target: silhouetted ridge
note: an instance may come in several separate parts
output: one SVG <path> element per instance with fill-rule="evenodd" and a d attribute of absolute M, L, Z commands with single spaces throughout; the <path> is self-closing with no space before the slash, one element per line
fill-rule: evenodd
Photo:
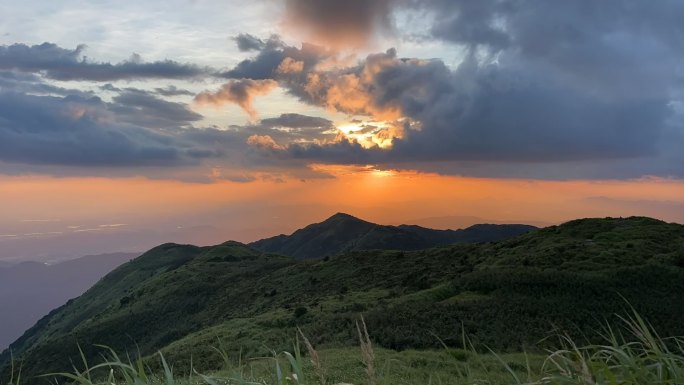
<path fill-rule="evenodd" d="M 415 226 L 380 226 L 342 214 L 276 239 L 289 247 L 299 242 L 300 251 L 331 244 L 354 250 L 329 259 L 306 261 L 262 252 L 234 241 L 208 247 L 170 244 L 159 246 L 108 274 L 86 293 L 47 315 L 10 346 L 15 358 L 23 363 L 25 376 L 69 370 L 79 356 L 78 341 L 88 361 L 96 360 L 101 352 L 91 344 L 105 344 L 120 352 L 137 351 L 148 357 L 160 350 L 176 365 L 187 365 L 188 357 L 197 357 L 198 370 L 219 369 L 219 361 L 210 361 L 217 338 L 231 342 L 231 354 L 258 357 L 291 346 L 293 330 L 297 326 L 323 346 L 355 346 L 359 340 L 347 327 L 362 312 L 377 346 L 396 349 L 439 348 L 435 334 L 448 346 L 460 347 L 463 333 L 496 350 L 516 349 L 537 344 L 548 336 L 548 325 L 554 325 L 578 338 L 593 334 L 599 322 L 625 310 L 625 297 L 640 314 L 648 314 L 655 327 L 669 335 L 684 335 L 684 226 L 639 217 L 578 220 L 534 231 L 498 242 L 460 244 L 415 251 L 360 250 L 368 245 L 409 248 L 417 244 L 462 238 L 479 239 L 482 233 L 509 228 L 482 224 L 458 231 L 438 231 Z M 5 378 L 11 358 L 9 350 L 0 355 L 0 378 Z"/>
<path fill-rule="evenodd" d="M 289 235 L 281 235 L 251 243 L 250 246 L 262 251 L 276 253 L 303 259 L 316 259 L 356 250 L 416 250 L 455 243 L 474 243 L 500 240 L 523 234 L 537 228 L 533 226 L 523 225 L 478 225 L 462 230 L 435 230 L 412 225 L 388 226 L 375 224 L 344 213 L 337 213 L 324 221 L 307 226 Z"/>

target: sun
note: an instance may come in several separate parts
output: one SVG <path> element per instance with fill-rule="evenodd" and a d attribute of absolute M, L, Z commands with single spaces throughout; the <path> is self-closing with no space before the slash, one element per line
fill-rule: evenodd
<path fill-rule="evenodd" d="M 345 123 L 347 124 L 342 124 L 337 126 L 337 127 L 340 131 L 346 135 L 352 135 L 359 131 L 360 131 L 364 128 L 360 126 L 361 125 L 350 123 Z"/>
<path fill-rule="evenodd" d="M 337 125 L 338 130 L 348 139 L 355 141 L 365 148 L 379 147 L 383 149 L 391 148 L 394 139 L 403 137 L 402 132 L 396 125 L 390 122 L 380 121 L 353 121 L 351 122 L 344 122 Z"/>
<path fill-rule="evenodd" d="M 371 175 L 378 178 L 384 178 L 391 177 L 396 175 L 396 172 L 392 170 L 388 170 L 372 169 L 374 170 L 370 171 L 370 175 Z"/>

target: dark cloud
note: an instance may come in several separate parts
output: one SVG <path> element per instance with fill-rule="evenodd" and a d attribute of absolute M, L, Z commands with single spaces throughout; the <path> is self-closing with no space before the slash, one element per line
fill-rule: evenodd
<path fill-rule="evenodd" d="M 387 163 L 386 154 L 376 147 L 369 149 L 365 148 L 355 141 L 345 140 L 341 140 L 323 144 L 315 143 L 302 144 L 296 143 L 290 144 L 283 152 L 282 156 L 291 157 L 295 159 L 303 159 L 316 162 L 322 162 L 336 164 L 352 164 L 361 165 Z"/>
<path fill-rule="evenodd" d="M 243 62 L 227 74 L 275 80 L 290 93 L 306 103 L 376 120 L 395 122 L 393 131 L 367 127 L 373 135 L 393 136 L 393 148 L 385 149 L 355 143 L 355 139 L 286 144 L 279 155 L 322 162 L 359 164 L 373 162 L 419 168 L 454 174 L 539 177 L 637 177 L 643 175 L 684 176 L 681 149 L 684 145 L 684 73 L 680 64 L 684 61 L 684 3 L 678 1 L 644 2 L 616 0 L 597 2 L 574 0 L 560 3 L 537 0 L 506 1 L 500 0 L 396 0 L 382 2 L 288 1 L 288 15 L 305 27 L 322 31 L 336 22 L 328 19 L 339 13 L 339 23 L 361 23 L 364 36 L 375 34 L 375 26 L 390 22 L 393 11 L 415 12 L 432 19 L 430 36 L 464 47 L 465 60 L 453 68 L 438 60 L 400 59 L 394 51 L 371 55 L 357 65 L 335 64 L 336 54 L 319 48 L 307 56 L 299 49 L 282 44 L 263 49 L 253 58 Z M 357 7 L 371 7 L 367 14 L 381 21 L 349 20 L 344 13 Z M 282 66 L 292 71 L 279 71 Z M 368 132 L 362 127 L 358 134 Z"/>
<path fill-rule="evenodd" d="M 379 73 L 374 85 L 382 90 L 391 90 L 391 93 L 381 93 L 376 99 L 383 103 L 399 103 L 404 114 L 421 123 L 423 130 L 407 130 L 405 138 L 396 141 L 393 151 L 408 159 L 448 159 L 494 161 L 535 161 L 539 162 L 639 157 L 654 154 L 671 112 L 668 99 L 649 96 L 635 98 L 631 96 L 607 99 L 599 95 L 577 89 L 540 70 L 534 73 L 495 65 L 479 66 L 471 62 L 465 62 L 453 73 L 437 61 L 426 65 L 401 64 Z M 421 93 L 415 93 L 416 83 L 420 85 Z"/>
<path fill-rule="evenodd" d="M 181 89 L 173 85 L 170 85 L 164 88 L 154 88 L 155 92 L 160 95 L 169 97 L 176 96 L 193 96 L 196 94 L 186 89 Z"/>
<path fill-rule="evenodd" d="M 283 127 L 300 129 L 313 128 L 318 128 L 327 129 L 334 128 L 333 122 L 325 118 L 303 115 L 295 113 L 286 113 L 279 116 L 280 117 L 272 118 L 262 119 L 261 124 L 267 127 Z"/>
<path fill-rule="evenodd" d="M 500 16 L 505 12 L 516 7 L 512 2 L 497 0 L 463 1 L 459 0 L 431 0 L 425 1 L 415 0 L 410 2 L 413 7 L 426 9 L 432 12 L 434 19 L 430 32 L 433 36 L 448 41 L 466 44 L 470 46 L 484 45 L 498 49 L 507 47 L 511 42 L 511 38 L 502 25 Z"/>
<path fill-rule="evenodd" d="M 202 117 L 183 103 L 170 102 L 159 97 L 156 91 L 148 91 L 129 87 L 120 88 L 108 83 L 101 87 L 115 94 L 110 101 L 103 100 L 90 93 L 58 88 L 45 83 L 41 77 L 27 73 L 0 71 L 0 162 L 3 174 L 44 173 L 54 175 L 87 176 L 119 176 L 142 175 L 153 178 L 170 178 L 196 182 L 206 182 L 218 179 L 244 182 L 274 175 L 300 177 L 319 177 L 301 160 L 266 156 L 249 145 L 249 137 L 256 135 L 275 138 L 284 143 L 326 137 L 324 132 L 332 129 L 332 123 L 325 119 L 296 114 L 287 114 L 266 119 L 253 125 L 226 129 L 193 127 Z"/>
<path fill-rule="evenodd" d="M 520 65 L 546 66 L 556 72 L 554 76 L 569 78 L 589 92 L 616 92 L 662 92 L 675 81 L 681 83 L 683 77 L 678 65 L 684 57 L 684 25 L 680 22 L 684 16 L 684 3 L 674 0 L 647 2 L 618 0 L 594 1 L 573 0 L 557 3 L 540 0 L 509 1 L 495 0 L 469 1 L 463 0 L 412 1 L 412 7 L 428 11 L 434 17 L 432 35 L 449 42 L 487 51 L 493 55 L 503 56 L 509 62 L 516 61 Z"/>
<path fill-rule="evenodd" d="M 418 163 L 433 162 L 455 166 L 451 173 L 469 172 L 465 166 L 470 161 L 472 172 L 493 175 L 498 164 L 500 170 L 511 169 L 506 164 L 513 161 L 530 172 L 515 172 L 529 177 L 550 175 L 544 164 L 574 164 L 567 167 L 567 174 L 579 177 L 600 174 L 603 178 L 610 174 L 633 177 L 646 174 L 667 175 L 683 175 L 683 167 L 664 167 L 672 152 L 671 143 L 684 144 L 681 134 L 681 116 L 677 117 L 672 102 L 672 88 L 662 81 L 662 72 L 650 72 L 647 66 L 635 66 L 629 70 L 612 75 L 614 79 L 593 80 L 593 71 L 585 75 L 582 68 L 569 74 L 567 68 L 559 68 L 544 61 L 531 60 L 512 48 L 502 51 L 494 61 L 483 60 L 475 49 L 460 66 L 452 70 L 439 60 L 400 59 L 394 50 L 370 56 L 358 66 L 321 68 L 317 65 L 332 57 L 324 55 L 302 55 L 302 50 L 283 46 L 263 51 L 238 67 L 242 69 L 259 68 L 268 63 L 270 70 L 266 72 L 254 71 L 262 78 L 268 73 L 292 94 L 305 102 L 354 115 L 363 115 L 381 119 L 405 118 L 403 134 L 396 136 L 392 149 L 367 148 L 348 140 L 319 142 L 291 143 L 282 149 L 280 155 L 313 161 L 360 164 L 365 163 L 401 164 L 409 168 Z M 300 73 L 283 73 L 273 69 L 289 57 L 309 60 Z M 596 161 L 607 166 L 597 173 Z M 675 67 L 664 78 L 675 78 Z M 635 76 L 637 71 L 648 77 Z M 617 159 L 623 167 L 612 163 Z"/>
<path fill-rule="evenodd" d="M 164 128 L 178 126 L 184 126 L 202 119 L 202 115 L 192 111 L 188 108 L 186 104 L 166 101 L 142 90 L 127 90 L 114 97 L 113 102 L 109 109 L 114 112 L 120 117 L 120 121 L 149 127 Z"/>
<path fill-rule="evenodd" d="M 211 72 L 209 69 L 190 64 L 181 63 L 170 60 L 147 62 L 142 61 L 139 56 L 134 54 L 129 60 L 114 64 L 101 62 L 90 62 L 83 54 L 86 47 L 82 44 L 72 50 L 63 48 L 51 43 L 44 43 L 40 45 L 29 46 L 22 44 L 15 44 L 7 46 L 0 46 L 0 70 L 13 70 L 30 73 L 39 73 L 51 79 L 67 81 L 72 80 L 105 81 L 143 79 L 185 79 L 206 76 Z"/>
<path fill-rule="evenodd" d="M 0 161 L 3 165 L 3 173 L 40 171 L 47 173 L 85 175 L 87 169 L 110 170 L 115 175 L 121 174 L 116 171 L 135 166 L 143 166 L 152 170 L 151 176 L 168 174 L 158 168 L 196 167 L 211 159 L 231 159 L 231 152 L 238 155 L 245 152 L 248 133 L 218 130 L 213 128 L 193 128 L 192 123 L 199 121 L 202 116 L 188 109 L 186 104 L 170 102 L 159 98 L 152 93 L 132 88 L 121 89 L 111 86 L 118 94 L 108 103 L 88 93 L 52 88 L 33 75 L 28 74 L 0 72 Z M 14 82 L 2 83 L 8 79 Z M 72 166 L 65 169 L 58 166 Z"/>
<path fill-rule="evenodd" d="M 454 71 L 449 70 L 441 61 L 419 62 L 394 60 L 378 73 L 365 89 L 379 110 L 398 106 L 404 116 L 420 123 L 421 130 L 406 129 L 404 138 L 395 140 L 393 148 L 385 155 L 393 161 L 428 161 L 451 160 L 542 162 L 640 157 L 655 154 L 672 112 L 667 99 L 650 97 L 635 98 L 629 97 L 606 100 L 599 95 L 583 92 L 567 85 L 542 72 L 528 73 L 493 65 L 483 67 L 467 61 Z"/>
<path fill-rule="evenodd" d="M 665 0 L 654 3 L 624 0 L 609 0 L 597 2 L 576 0 L 554 3 L 542 0 L 524 0 L 520 1 L 488 0 L 475 1 L 461 0 L 410 0 L 393 2 L 397 5 L 407 5 L 430 12 L 433 18 L 432 34 L 447 41 L 469 45 L 485 44 L 497 49 L 507 48 L 511 44 L 523 48 L 527 53 L 548 54 L 558 49 L 563 50 L 576 48 L 583 44 L 609 46 L 619 42 L 620 34 L 652 37 L 667 44 L 680 45 L 684 36 L 680 21 L 684 14 L 684 5 L 676 0 Z M 616 34 L 613 38 L 598 42 L 594 38 Z M 559 42 L 568 43 L 568 47 L 558 46 Z"/>
<path fill-rule="evenodd" d="M 108 83 L 99 87 L 99 89 L 103 91 L 114 92 L 121 92 L 122 90 L 122 89 L 117 87 L 110 83 Z"/>
<path fill-rule="evenodd" d="M 81 166 L 118 166 L 180 164 L 186 161 L 184 152 L 175 146 L 172 137 L 140 127 L 112 122 L 104 104 L 99 98 L 84 99 L 72 96 L 63 98 L 57 97 L 35 96 L 4 92 L 0 92 L 0 159 L 5 162 Z"/>
<path fill-rule="evenodd" d="M 332 141 L 339 134 L 332 121 L 324 118 L 310 116 L 293 113 L 286 114 L 282 114 L 278 117 L 264 119 L 257 123 L 246 126 L 235 126 L 234 128 L 243 132 L 261 137 L 268 137 L 274 141 L 278 146 L 304 142 L 311 143 L 315 142 Z"/>
<path fill-rule="evenodd" d="M 264 48 L 266 44 L 264 41 L 250 34 L 242 33 L 232 39 L 236 41 L 239 50 L 243 52 L 254 51 L 258 51 Z"/>
<path fill-rule="evenodd" d="M 316 65 L 325 60 L 334 57 L 333 53 L 321 46 L 305 43 L 299 48 L 286 45 L 276 36 L 272 36 L 266 42 L 264 47 L 260 50 L 256 56 L 242 61 L 234 68 L 228 71 L 223 72 L 221 76 L 233 79 L 251 79 L 255 80 L 274 79 L 278 77 L 282 77 L 283 73 L 278 71 L 282 63 L 288 58 L 295 62 L 302 63 L 302 74 L 311 71 Z M 297 75 L 290 73 L 289 76 Z"/>
<path fill-rule="evenodd" d="M 93 63 L 83 59 L 83 46 L 70 51 L 50 44 L 30 47 L 18 45 L 0 47 L 0 86 L 23 95 L 23 103 L 54 112 L 48 117 L 13 116 L 11 98 L 0 109 L 0 126 L 6 135 L 20 129 L 24 138 L 45 129 L 54 118 L 54 127 L 87 144 L 89 138 L 79 124 L 94 126 L 94 133 L 119 133 L 131 142 L 125 147 L 133 160 L 162 149 L 170 152 L 158 163 L 185 164 L 219 156 L 246 169 L 261 167 L 304 167 L 308 163 L 377 164 L 451 174 L 556 178 L 629 178 L 643 175 L 684 176 L 684 73 L 681 65 L 684 61 L 684 3 L 673 0 L 646 2 L 626 0 L 548 2 L 544 0 L 384 0 L 378 1 L 286 0 L 287 22 L 318 38 L 322 45 L 289 46 L 276 36 L 263 39 L 245 33 L 234 38 L 240 50 L 254 54 L 233 68 L 216 75 L 230 80 L 220 89 L 199 94 L 195 101 L 216 105 L 235 102 L 248 112 L 255 122 L 226 131 L 191 129 L 201 117 L 181 103 L 171 103 L 158 96 L 188 95 L 187 91 L 171 87 L 145 91 L 106 85 L 103 89 L 117 94 L 108 102 L 41 82 L 43 78 L 115 81 L 153 77 L 186 78 L 208 73 L 206 69 L 170 61 L 146 63 L 135 57 L 119 64 Z M 378 34 L 392 29 L 392 13 L 399 9 L 431 18 L 428 36 L 459 47 L 464 54 L 463 63 L 451 66 L 440 60 L 404 59 L 393 50 L 367 56 L 362 61 L 345 61 L 336 48 L 362 46 Z M 306 104 L 363 118 L 356 134 L 382 137 L 394 143 L 390 149 L 338 136 L 329 120 L 290 113 L 257 121 L 252 100 L 278 86 Z M 87 107 L 80 119 L 64 121 L 69 103 Z M 16 111 L 29 109 L 18 105 Z"/>
<path fill-rule="evenodd" d="M 94 96 L 92 92 L 65 88 L 46 83 L 38 76 L 33 74 L 23 73 L 11 71 L 0 71 L 0 90 L 12 90 L 15 92 L 48 95 L 77 95 L 85 98 Z"/>
<path fill-rule="evenodd" d="M 155 94 L 167 97 L 182 96 L 195 96 L 195 93 L 188 90 L 179 88 L 173 85 L 168 85 L 167 87 L 161 88 L 154 88 L 152 92 L 156 93 Z M 147 93 L 147 91 L 132 87 L 128 87 L 122 88 L 116 86 L 111 83 L 107 83 L 97 88 L 103 91 L 118 93 L 127 92 L 140 92 Z"/>

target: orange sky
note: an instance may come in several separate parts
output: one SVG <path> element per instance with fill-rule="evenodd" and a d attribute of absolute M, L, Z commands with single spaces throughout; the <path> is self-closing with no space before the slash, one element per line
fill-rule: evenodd
<path fill-rule="evenodd" d="M 0 209 L 3 213 L 1 225 L 3 235 L 19 235 L 34 232 L 29 228 L 37 222 L 44 227 L 49 223 L 50 230 L 64 232 L 110 224 L 123 224 L 132 229 L 166 226 L 212 226 L 218 230 L 213 236 L 216 242 L 229 239 L 248 241 L 280 232 L 287 232 L 306 224 L 323 219 L 337 211 L 343 211 L 378 223 L 397 224 L 430 217 L 459 216 L 473 216 L 487 220 L 556 223 L 579 217 L 643 215 L 654 216 L 670 221 L 684 222 L 684 181 L 652 178 L 627 181 L 554 181 L 487 179 L 452 177 L 406 171 L 382 171 L 360 167 L 314 166 L 335 174 L 335 178 L 305 181 L 289 180 L 284 182 L 256 181 L 247 183 L 221 182 L 201 184 L 139 178 L 114 179 L 33 177 L 0 177 Z"/>
<path fill-rule="evenodd" d="M 153 2 L 76 4 L 92 23 L 72 22 L 74 3 L 60 2 L 36 19 L 36 4 L 9 2 L 0 6 L 1 13 L 10 15 L 5 42 L 0 43 L 0 227 L 0 259 L 57 258 L 109 251 L 141 251 L 162 242 L 216 243 L 230 239 L 245 241 L 286 233 L 341 211 L 381 224 L 413 223 L 451 229 L 485 221 L 548 225 L 582 217 L 643 215 L 684 223 L 684 89 L 680 80 L 682 55 L 660 28 L 637 28 L 633 26 L 680 26 L 657 15 L 676 14 L 671 3 L 615 10 L 619 24 L 604 23 L 602 5 L 502 8 L 484 1 L 475 13 L 465 2 L 288 0 L 277 2 L 191 2 L 182 7 L 157 7 Z M 576 27 L 587 32 L 578 39 L 535 20 L 552 20 L 569 30 Z M 119 23 L 133 13 L 141 18 L 133 27 Z M 20 20 L 51 20 L 26 27 Z"/>

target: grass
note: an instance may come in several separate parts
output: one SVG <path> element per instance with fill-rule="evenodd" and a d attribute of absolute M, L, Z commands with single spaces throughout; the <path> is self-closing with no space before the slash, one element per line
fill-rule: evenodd
<path fill-rule="evenodd" d="M 445 348 L 440 351 L 404 351 L 400 352 L 374 348 L 363 317 L 355 325 L 360 349 L 341 348 L 318 351 L 299 328 L 291 351 L 272 352 L 271 356 L 245 359 L 241 355 L 235 361 L 220 341 L 213 349 L 223 362 L 223 370 L 209 374 L 199 373 L 191 359 L 190 370 L 181 374 L 177 374 L 161 352 L 155 355 L 161 369 L 152 370 L 142 358 L 121 357 L 111 348 L 101 346 L 103 362 L 91 367 L 82 353 L 79 365 L 74 364 L 72 372 L 53 373 L 30 379 L 26 384 L 43 383 L 70 383 L 84 385 L 335 385 L 349 384 L 360 385 L 637 385 L 667 385 L 684 384 L 684 339 L 677 337 L 664 338 L 659 336 L 652 326 L 634 310 L 629 316 L 621 317 L 618 329 L 606 325 L 600 333 L 605 343 L 580 345 L 565 334 L 557 335 L 559 348 L 546 351 L 546 355 L 519 353 L 515 354 L 479 353 L 483 347 L 477 348 L 464 336 L 466 350 Z M 22 385 L 21 368 L 13 365 L 8 385 Z"/>

